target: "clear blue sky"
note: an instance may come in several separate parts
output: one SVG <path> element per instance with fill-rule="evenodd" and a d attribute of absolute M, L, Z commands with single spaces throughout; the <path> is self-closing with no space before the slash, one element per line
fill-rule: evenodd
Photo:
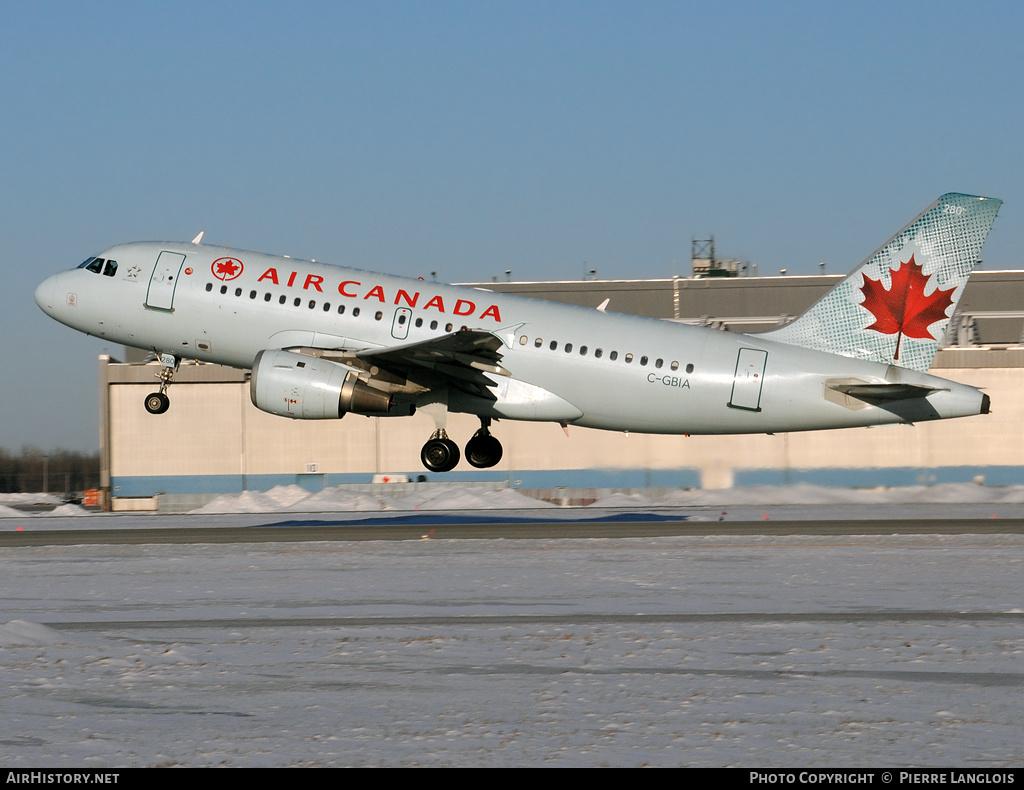
<path fill-rule="evenodd" d="M 36 308 L 31 293 L 39 280 L 119 241 L 191 238 L 202 229 L 210 242 L 412 275 L 434 272 L 447 281 L 486 280 L 511 268 L 516 279 L 577 279 L 585 265 L 608 279 L 687 274 L 690 238 L 715 234 L 719 255 L 750 260 L 763 272 L 813 273 L 823 260 L 831 273 L 848 271 L 944 191 L 963 191 L 1006 200 L 984 254 L 986 269 L 1024 267 L 1024 106 L 1022 100 L 1024 5 L 1011 2 L 690 2 L 449 1 L 84 3 L 5 3 L 0 33 L 0 208 L 3 330 L 0 446 L 97 447 L 97 354 L 121 350 L 56 325 Z"/>

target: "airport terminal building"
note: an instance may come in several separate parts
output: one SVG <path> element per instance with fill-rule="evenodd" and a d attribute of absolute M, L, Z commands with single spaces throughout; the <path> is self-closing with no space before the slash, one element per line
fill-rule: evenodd
<path fill-rule="evenodd" d="M 428 477 L 433 482 L 491 481 L 518 488 L 730 487 L 736 485 L 803 482 L 852 486 L 901 485 L 983 479 L 992 486 L 1024 481 L 1024 271 L 980 271 L 971 277 L 932 368 L 936 375 L 983 389 L 992 399 L 989 415 L 919 424 L 770 435 L 714 436 L 656 436 L 605 432 L 550 423 L 496 421 L 491 430 L 504 444 L 504 457 L 494 469 L 478 470 L 461 461 L 453 472 L 428 475 L 419 461 L 420 448 L 435 426 L 429 416 L 367 417 L 350 414 L 339 420 L 291 420 L 259 411 L 250 402 L 248 372 L 183 360 L 170 391 L 171 409 L 157 416 L 144 409 L 144 397 L 157 388 L 158 362 L 145 363 L 141 352 L 127 352 L 124 363 L 101 356 L 101 484 L 108 501 L 123 508 L 161 494 L 218 494 L 296 484 L 311 490 L 347 483 L 368 483 L 376 476 Z M 707 326 L 721 331 L 756 332 L 777 327 L 804 310 L 842 278 L 838 276 L 670 278 L 661 280 L 487 283 L 477 287 L 596 308 L 609 299 L 607 310 Z M 479 426 L 475 415 L 450 414 L 447 431 L 461 446 Z"/>

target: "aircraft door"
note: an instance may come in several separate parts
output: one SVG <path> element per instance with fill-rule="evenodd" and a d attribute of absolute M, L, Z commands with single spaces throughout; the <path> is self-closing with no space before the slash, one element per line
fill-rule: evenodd
<path fill-rule="evenodd" d="M 409 325 L 411 322 L 411 310 L 407 308 L 398 308 L 395 313 L 392 328 L 392 336 L 397 339 L 406 339 L 409 331 Z"/>
<path fill-rule="evenodd" d="M 741 348 L 738 354 L 731 397 L 727 406 L 754 411 L 760 411 L 760 400 L 767 356 L 767 352 L 759 349 Z"/>
<path fill-rule="evenodd" d="M 184 263 L 186 255 L 167 251 L 162 251 L 159 255 L 154 267 L 151 277 L 145 303 L 146 307 L 168 310 L 173 309 L 173 299 L 178 277 Z"/>

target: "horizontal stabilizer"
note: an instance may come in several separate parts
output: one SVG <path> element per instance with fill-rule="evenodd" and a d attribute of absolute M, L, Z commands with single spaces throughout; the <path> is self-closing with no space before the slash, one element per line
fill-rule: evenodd
<path fill-rule="evenodd" d="M 829 388 L 858 399 L 868 401 L 891 401 L 925 397 L 937 389 L 925 386 L 897 383 L 882 383 L 880 384 L 829 384 Z"/>

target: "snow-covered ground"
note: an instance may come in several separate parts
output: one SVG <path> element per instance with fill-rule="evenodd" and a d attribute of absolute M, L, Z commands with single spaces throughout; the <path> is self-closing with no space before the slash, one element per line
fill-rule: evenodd
<path fill-rule="evenodd" d="M 1019 505 L 1024 513 L 1024 486 L 989 487 L 970 483 L 951 483 L 930 486 L 860 489 L 807 485 L 741 487 L 718 490 L 680 489 L 661 495 L 615 493 L 597 500 L 588 508 L 644 509 L 679 508 L 845 505 L 872 506 L 922 504 L 950 504 Z M 341 488 L 328 488 L 314 495 L 295 485 L 267 491 L 222 496 L 194 512 L 199 514 L 288 511 L 297 512 L 400 510 L 506 510 L 556 506 L 530 497 L 512 489 L 493 491 L 465 487 L 438 485 L 404 496 L 375 496 L 353 493 Z"/>
<path fill-rule="evenodd" d="M 190 526 L 238 526 L 266 522 L 266 514 L 292 518 L 302 514 L 315 514 L 336 521 L 357 521 L 371 517 L 406 516 L 416 512 L 474 514 L 489 518 L 511 517 L 544 520 L 566 520 L 594 518 L 622 513 L 651 513 L 694 521 L 779 520 L 833 518 L 851 519 L 1024 518 L 1024 485 L 993 487 L 967 483 L 872 489 L 854 489 L 805 485 L 747 487 L 719 490 L 680 489 L 659 495 L 614 493 L 584 507 L 560 507 L 510 489 L 496 491 L 456 485 L 437 485 L 406 495 L 366 494 L 339 487 L 311 493 L 298 486 L 280 486 L 265 492 L 254 491 L 220 496 L 191 514 L 204 517 L 190 522 Z M 180 516 L 154 513 L 101 514 L 75 505 L 59 505 L 51 510 L 23 511 L 13 506 L 33 503 L 40 495 L 0 494 L 0 530 L 16 528 L 39 530 L 90 528 L 126 528 L 171 526 L 179 524 Z M 56 504 L 59 500 L 51 496 L 46 502 Z"/>
<path fill-rule="evenodd" d="M 1024 536 L 765 537 L 752 536 L 612 540 L 506 540 L 45 547 L 0 550 L 4 616 L 0 618 L 0 761 L 7 766 L 89 766 L 479 765 L 1012 766 L 1024 763 L 1020 701 L 1024 683 Z"/>

